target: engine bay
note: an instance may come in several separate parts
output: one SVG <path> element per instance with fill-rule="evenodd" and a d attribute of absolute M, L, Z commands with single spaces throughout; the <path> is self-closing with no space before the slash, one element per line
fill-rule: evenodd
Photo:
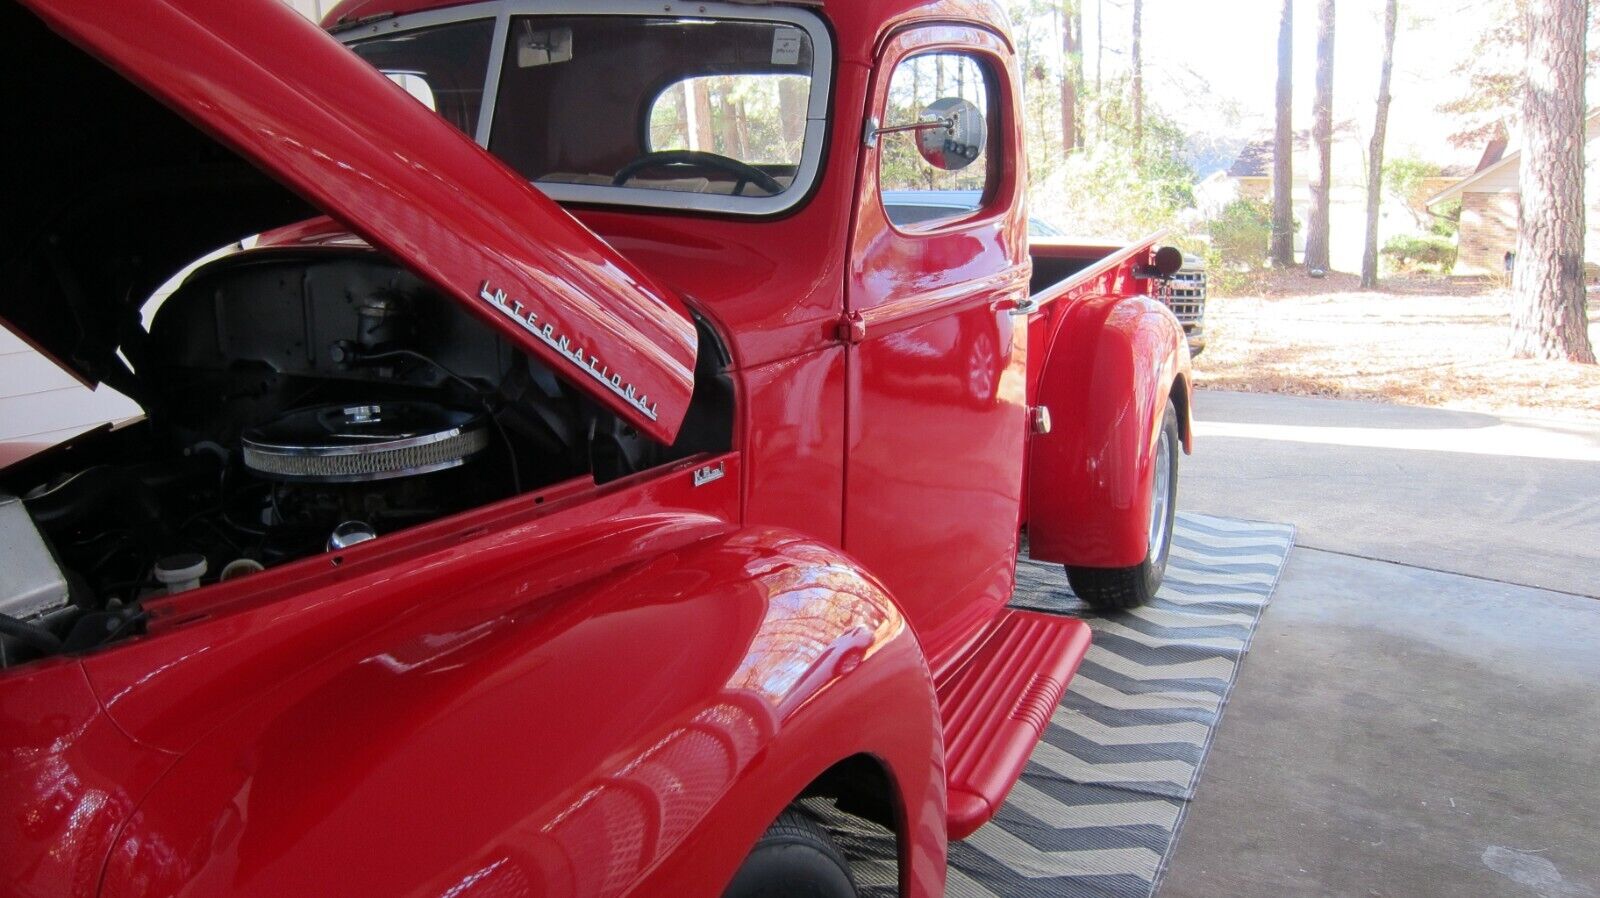
<path fill-rule="evenodd" d="M 32 457 L 0 477 L 0 538 L 14 562 L 0 579 L 0 668 L 42 655 L 88 649 L 141 630 L 143 601 L 255 573 L 581 476 L 602 484 L 701 452 L 726 450 L 732 444 L 732 386 L 714 336 L 702 320 L 693 402 L 676 445 L 661 446 L 589 399 L 461 307 L 401 267 L 366 249 L 246 250 L 197 270 L 120 346 L 131 371 L 120 385 L 147 411 L 146 420 L 118 430 L 101 429 Z"/>

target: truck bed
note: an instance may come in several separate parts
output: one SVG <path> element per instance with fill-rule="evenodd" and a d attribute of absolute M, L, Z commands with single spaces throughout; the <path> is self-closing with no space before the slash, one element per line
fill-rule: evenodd
<path fill-rule="evenodd" d="M 1030 284 L 1030 294 L 1035 304 L 1040 306 L 1064 297 L 1103 274 L 1114 271 L 1131 257 L 1146 250 L 1160 238 L 1158 234 L 1124 245 L 1119 245 L 1102 241 L 1071 238 L 1033 238 L 1029 245 L 1034 268 Z"/>
<path fill-rule="evenodd" d="M 1160 239 L 1164 235 L 1157 234 L 1122 248 L 1102 240 L 1059 237 L 1031 239 L 1030 252 L 1034 268 L 1030 283 L 1030 297 L 1035 308 L 1043 307 L 1061 298 L 1114 289 L 1111 283 L 1093 289 L 1085 286 L 1103 275 L 1116 270 L 1134 253 L 1141 251 Z M 1184 330 L 1191 355 L 1198 355 L 1206 345 L 1204 324 L 1207 292 L 1206 272 L 1202 264 L 1196 262 L 1185 265 L 1158 293 L 1161 300 L 1174 313 Z"/>

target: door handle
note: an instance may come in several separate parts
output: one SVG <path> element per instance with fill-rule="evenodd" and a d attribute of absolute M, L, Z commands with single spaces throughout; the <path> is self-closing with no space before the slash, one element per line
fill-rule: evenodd
<path fill-rule="evenodd" d="M 1013 297 L 1007 297 L 991 303 L 991 310 L 997 312 L 1006 312 L 1012 315 L 1020 316 L 1030 314 L 1038 308 L 1038 304 L 1033 298 L 1017 299 Z"/>

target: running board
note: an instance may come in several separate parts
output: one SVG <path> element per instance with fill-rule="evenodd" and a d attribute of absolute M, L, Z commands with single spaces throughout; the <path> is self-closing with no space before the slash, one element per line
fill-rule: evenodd
<path fill-rule="evenodd" d="M 1090 646 L 1090 628 L 1077 619 L 1007 609 L 990 627 L 988 634 L 967 657 L 936 685 L 944 732 L 947 791 L 947 827 L 950 840 L 966 838 L 996 814 L 1048 725 L 1064 690 Z"/>

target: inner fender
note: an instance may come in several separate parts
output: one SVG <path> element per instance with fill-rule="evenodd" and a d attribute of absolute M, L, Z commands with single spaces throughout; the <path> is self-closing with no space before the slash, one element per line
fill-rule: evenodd
<path fill-rule="evenodd" d="M 1052 409 L 1053 430 L 1032 436 L 1029 478 L 1029 547 L 1032 558 L 1078 566 L 1116 568 L 1135 566 L 1146 559 L 1155 442 L 1175 383 L 1186 392 L 1190 381 L 1190 359 L 1181 325 L 1163 304 L 1147 296 L 1100 295 L 1074 301 L 1060 312 L 1038 384 L 1036 402 Z M 1187 437 L 1191 428 L 1180 420 L 1180 432 Z M 1191 405 L 1179 402 L 1182 414 Z"/>
<path fill-rule="evenodd" d="M 760 529 L 710 539 L 539 598 L 513 595 L 494 613 L 484 613 L 504 584 L 475 582 L 473 608 L 447 602 L 330 655 L 200 741 L 153 790 L 122 837 L 105 877 L 109 896 L 322 894 L 591 896 L 719 893 L 770 820 L 816 775 L 841 758 L 866 753 L 884 760 L 902 795 L 902 817 L 923 830 L 942 822 L 942 754 L 932 683 L 910 628 L 881 585 L 833 549 L 788 531 Z M 920 854 L 923 885 L 909 894 L 932 894 L 944 854 L 941 840 Z"/>

